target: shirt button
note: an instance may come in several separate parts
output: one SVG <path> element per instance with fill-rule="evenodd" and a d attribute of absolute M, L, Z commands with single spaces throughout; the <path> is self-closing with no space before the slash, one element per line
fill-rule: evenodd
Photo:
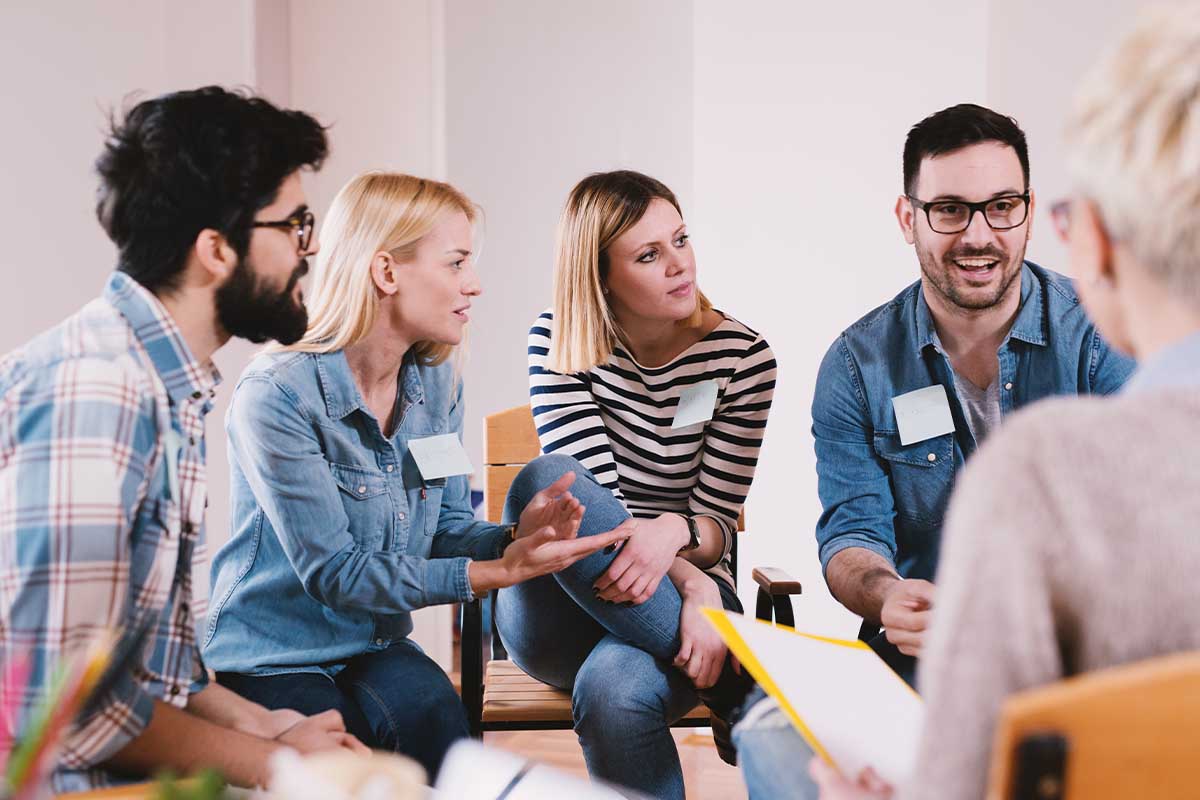
<path fill-rule="evenodd" d="M 1006 391 L 1011 391 L 1013 387 L 1013 383 L 1011 382 L 1007 382 L 1004 387 Z"/>
<path fill-rule="evenodd" d="M 394 471 L 394 465 L 390 464 L 386 466 L 386 470 L 389 474 L 390 473 Z"/>
<path fill-rule="evenodd" d="M 382 638 L 378 638 L 375 640 L 375 644 L 381 646 L 384 644 L 384 640 Z"/>
<path fill-rule="evenodd" d="M 367 490 L 367 486 L 359 486 L 357 490 L 360 494 L 365 494 Z"/>
<path fill-rule="evenodd" d="M 397 516 L 399 521 L 404 521 L 406 517 L 405 513 L 401 512 L 399 512 Z"/>
<path fill-rule="evenodd" d="M 936 454 L 934 453 L 929 453 L 926 459 L 930 462 L 936 462 L 937 458 Z"/>
<path fill-rule="evenodd" d="M 177 686 L 172 686 L 169 691 L 171 696 L 179 696 L 181 689 Z"/>
<path fill-rule="evenodd" d="M 203 396 L 201 391 L 194 391 L 191 395 L 193 399 L 199 399 Z"/>

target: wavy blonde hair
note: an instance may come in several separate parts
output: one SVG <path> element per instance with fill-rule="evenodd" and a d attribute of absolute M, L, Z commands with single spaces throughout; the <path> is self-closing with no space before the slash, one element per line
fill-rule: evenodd
<path fill-rule="evenodd" d="M 554 326 L 547 358 L 548 369 L 562 374 L 583 373 L 607 361 L 620 338 L 620 332 L 602 288 L 609 267 L 607 252 L 612 243 L 640 220 L 654 199 L 664 199 L 682 214 L 678 201 L 669 188 L 649 176 L 634 171 L 616 171 L 590 175 L 575 186 L 569 196 L 558 225 L 554 279 Z M 698 327 L 712 305 L 702 292 L 698 292 L 698 304 L 691 316 L 675 323 L 687 327 Z"/>
<path fill-rule="evenodd" d="M 322 225 L 320 234 L 321 246 L 307 299 L 308 327 L 300 341 L 279 349 L 303 352 L 326 353 L 341 350 L 362 340 L 375 322 L 379 303 L 369 269 L 377 252 L 390 252 L 399 263 L 413 259 L 420 241 L 429 233 L 439 216 L 446 211 L 461 211 L 474 226 L 478 223 L 479 208 L 461 192 L 448 184 L 400 173 L 374 171 L 357 174 L 337 194 Z M 454 345 L 424 341 L 413 345 L 419 363 L 434 365 L 444 362 L 454 351 Z"/>
<path fill-rule="evenodd" d="M 1154 278 L 1200 308 L 1200 5 L 1182 4 L 1143 11 L 1135 27 L 1093 67 L 1075 97 L 1065 130 L 1070 174 L 1077 191 L 1095 202 L 1112 236 L 1125 242 L 1140 263 Z"/>

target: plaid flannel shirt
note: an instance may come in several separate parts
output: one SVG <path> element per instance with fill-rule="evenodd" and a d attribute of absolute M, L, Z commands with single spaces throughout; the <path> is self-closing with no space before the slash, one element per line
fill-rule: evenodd
<path fill-rule="evenodd" d="M 121 781 L 100 766 L 146 727 L 156 699 L 180 707 L 208 681 L 196 644 L 194 620 L 204 616 L 203 598 L 193 598 L 192 567 L 205 561 L 203 520 L 206 503 L 204 420 L 220 377 L 213 365 L 197 363 L 165 308 L 150 292 L 123 273 L 112 274 L 101 296 L 56 327 L 0 360 L 0 658 L 30 657 L 32 676 L 17 704 L 17 718 L 5 721 L 19 733 L 46 690 L 60 660 L 80 651 L 100 629 L 148 624 L 151 632 L 136 662 L 95 712 L 72 729 L 56 763 L 52 781 L 55 791 L 76 791 Z"/>

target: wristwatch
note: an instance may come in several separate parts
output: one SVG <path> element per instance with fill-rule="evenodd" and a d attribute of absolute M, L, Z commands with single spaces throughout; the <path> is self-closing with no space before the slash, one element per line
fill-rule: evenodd
<path fill-rule="evenodd" d="M 517 524 L 510 523 L 502 526 L 505 530 L 504 536 L 499 549 L 500 554 L 502 555 L 507 547 L 515 541 L 516 536 Z"/>
<path fill-rule="evenodd" d="M 683 553 L 694 550 L 699 548 L 701 544 L 698 525 L 693 517 L 687 515 L 683 515 L 686 522 L 689 533 L 689 542 L 677 552 Z"/>

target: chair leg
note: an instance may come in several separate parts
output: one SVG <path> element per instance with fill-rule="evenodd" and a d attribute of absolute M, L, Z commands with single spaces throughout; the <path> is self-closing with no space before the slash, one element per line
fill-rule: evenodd
<path fill-rule="evenodd" d="M 760 587 L 757 593 L 756 612 L 756 618 L 763 621 L 772 622 L 794 628 L 794 616 L 790 595 L 771 595 L 764 589 Z"/>
<path fill-rule="evenodd" d="M 461 666 L 462 698 L 467 714 L 470 732 L 474 738 L 482 739 L 483 660 L 482 655 L 482 613 L 479 601 L 462 603 Z"/>

